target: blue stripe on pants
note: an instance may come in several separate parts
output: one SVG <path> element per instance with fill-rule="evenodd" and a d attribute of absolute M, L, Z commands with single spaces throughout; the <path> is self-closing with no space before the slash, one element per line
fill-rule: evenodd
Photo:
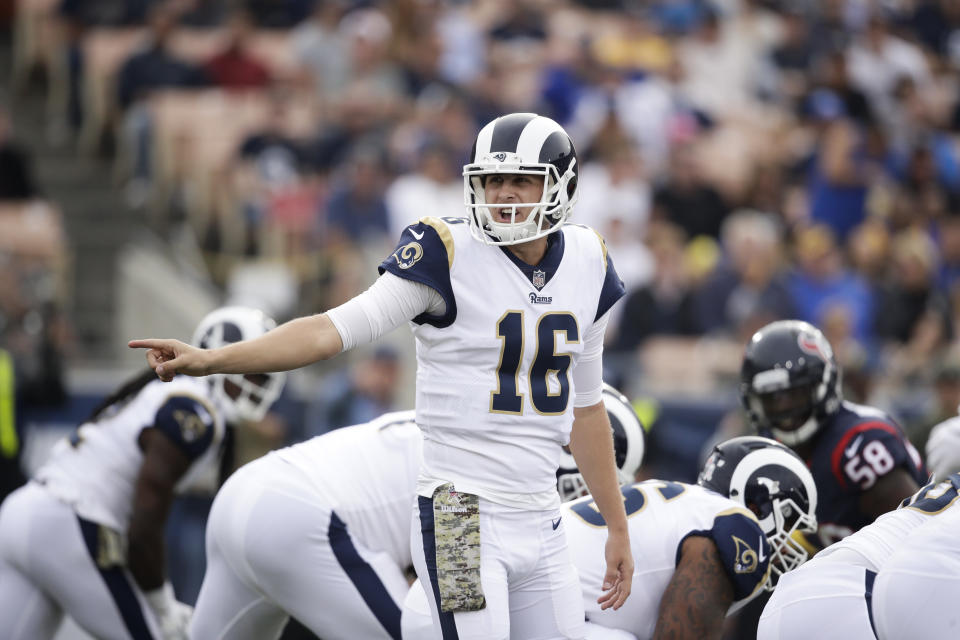
<path fill-rule="evenodd" d="M 865 570 L 865 597 L 869 622 L 875 638 L 877 636 L 872 609 L 872 592 L 877 573 L 870 570 Z"/>
<path fill-rule="evenodd" d="M 331 512 L 328 536 L 333 553 L 371 611 L 393 640 L 401 640 L 401 610 L 388 591 L 373 568 L 360 556 L 350 537 L 345 524 L 335 513 Z"/>
<path fill-rule="evenodd" d="M 77 517 L 86 546 L 95 566 L 98 570 L 106 585 L 118 609 L 126 628 L 134 640 L 154 640 L 144 617 L 143 611 L 134 591 L 122 567 L 116 566 L 104 569 L 97 566 L 97 559 L 99 548 L 99 524 Z"/>
<path fill-rule="evenodd" d="M 441 605 L 436 562 L 436 551 L 433 503 L 431 499 L 418 495 L 418 502 L 421 525 L 421 533 L 425 560 L 434 599 L 438 609 L 443 640 L 459 640 L 453 613 L 440 610 Z"/>

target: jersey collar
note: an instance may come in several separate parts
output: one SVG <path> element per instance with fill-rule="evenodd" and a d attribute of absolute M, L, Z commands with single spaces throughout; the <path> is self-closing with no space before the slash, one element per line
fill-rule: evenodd
<path fill-rule="evenodd" d="M 517 257 L 505 246 L 499 247 L 504 254 L 514 263 L 537 290 L 542 290 L 557 271 L 563 256 L 565 242 L 562 228 L 547 236 L 547 248 L 541 261 L 535 265 L 529 265 Z"/>

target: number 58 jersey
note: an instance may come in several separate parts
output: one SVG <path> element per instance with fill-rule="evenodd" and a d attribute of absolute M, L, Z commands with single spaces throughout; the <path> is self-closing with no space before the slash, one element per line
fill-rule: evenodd
<path fill-rule="evenodd" d="M 689 536 L 709 537 L 716 545 L 719 557 L 734 590 L 733 612 L 756 596 L 768 579 L 770 551 L 769 544 L 754 514 L 732 500 L 700 486 L 668 481 L 650 480 L 621 487 L 628 519 L 629 533 L 635 566 L 630 596 L 619 610 L 601 610 L 596 600 L 601 594 L 605 565 L 606 525 L 590 496 L 563 504 L 562 520 L 573 562 L 579 572 L 587 619 L 592 623 L 633 633 L 641 640 L 652 637 L 657 623 L 660 601 L 681 558 L 681 546 Z"/>
<path fill-rule="evenodd" d="M 424 457 L 419 494 L 430 495 L 429 483 L 454 482 L 458 490 L 479 494 L 493 501 L 523 508 L 551 508 L 558 505 L 555 484 L 562 446 L 569 441 L 575 393 L 572 372 L 580 360 L 592 327 L 625 292 L 599 235 L 587 227 L 567 224 L 548 236 L 548 251 L 537 266 L 526 265 L 505 247 L 485 245 L 472 237 L 465 218 L 426 218 L 404 230 L 396 251 L 381 264 L 379 269 L 435 288 L 446 304 L 443 316 L 422 314 L 411 321 L 417 344 L 416 419 L 424 434 Z M 599 349 L 589 357 L 600 358 Z"/>

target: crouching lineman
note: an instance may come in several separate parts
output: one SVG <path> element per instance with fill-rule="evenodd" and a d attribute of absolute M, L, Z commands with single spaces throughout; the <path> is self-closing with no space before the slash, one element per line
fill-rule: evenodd
<path fill-rule="evenodd" d="M 207 568 L 191 626 L 192 639 L 269 640 L 279 636 L 290 615 L 324 640 L 401 639 L 401 607 L 408 590 L 411 564 L 409 512 L 415 498 L 417 476 L 422 454 L 422 437 L 411 411 L 387 414 L 367 424 L 346 427 L 266 455 L 236 471 L 215 499 L 207 526 Z M 614 432 L 615 451 L 621 476 L 631 478 L 642 457 L 642 435 L 634 424 L 629 434 L 622 429 L 623 416 L 634 414 L 623 396 L 605 384 L 602 398 Z M 641 450 L 627 452 L 627 442 Z M 427 609 L 426 624 L 432 623 Z"/>
<path fill-rule="evenodd" d="M 697 639 L 720 638 L 725 615 L 743 606 L 765 588 L 769 589 L 781 575 L 805 561 L 808 553 L 791 538 L 797 531 L 815 532 L 817 492 L 811 475 L 801 460 L 789 448 L 766 438 L 749 436 L 732 439 L 718 445 L 708 459 L 695 486 L 678 482 L 651 480 L 622 487 L 631 535 L 635 565 L 632 595 L 620 610 L 599 610 L 594 582 L 603 565 L 604 523 L 588 495 L 563 505 L 561 525 L 566 527 L 572 557 L 580 575 L 588 624 L 588 640 L 665 637 Z M 412 588 L 404 607 L 404 640 L 433 638 L 427 625 L 416 623 L 429 615 L 423 589 Z"/>
<path fill-rule="evenodd" d="M 931 482 L 903 502 L 899 508 L 881 516 L 873 523 L 819 553 L 796 573 L 786 577 L 764 609 L 758 631 L 759 640 L 814 638 L 853 640 L 890 640 L 906 638 L 956 639 L 960 628 L 960 612 L 955 604 L 960 600 L 960 515 L 960 474 L 953 473 L 940 482 Z M 933 467 L 942 472 L 960 471 L 960 447 L 949 446 L 960 441 L 960 421 L 954 420 L 938 425 L 928 442 L 928 454 L 939 444 Z"/>
<path fill-rule="evenodd" d="M 53 638 L 66 612 L 91 635 L 104 640 L 176 640 L 186 637 L 191 608 L 177 601 L 164 575 L 164 527 L 175 493 L 183 491 L 217 491 L 225 445 L 230 440 L 227 425 L 260 420 L 279 395 L 285 380 L 281 374 L 201 377 L 177 376 L 169 385 L 159 381 L 150 369 L 104 400 L 72 436 L 58 443 L 34 480 L 8 497 L 0 508 L 0 633 L 5 640 L 40 640 Z M 227 306 L 210 313 L 195 330 L 194 343 L 203 346 L 217 346 L 262 335 L 276 324 L 258 310 Z"/>

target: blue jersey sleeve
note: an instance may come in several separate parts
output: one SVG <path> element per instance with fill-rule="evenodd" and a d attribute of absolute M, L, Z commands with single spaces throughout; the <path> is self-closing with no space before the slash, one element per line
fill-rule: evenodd
<path fill-rule="evenodd" d="M 900 467 L 905 468 L 920 486 L 925 482 L 926 473 L 919 455 L 896 425 L 883 420 L 872 420 L 857 424 L 846 431 L 833 448 L 830 461 L 832 472 L 841 486 L 848 490 L 857 490 L 866 491 L 872 487 L 879 478 Z"/>
<path fill-rule="evenodd" d="M 445 302 L 446 309 L 444 314 L 440 316 L 424 313 L 413 318 L 414 323 L 427 324 L 440 328 L 447 327 L 455 321 L 457 312 L 456 302 L 451 283 L 450 272 L 454 257 L 454 243 L 447 224 L 466 223 L 465 219 L 454 219 L 422 218 L 419 223 L 406 227 L 394 252 L 381 263 L 378 268 L 379 273 L 389 272 L 399 277 L 421 283 L 430 287 L 437 291 Z"/>
<path fill-rule="evenodd" d="M 766 537 L 756 520 L 740 510 L 733 510 L 717 515 L 710 530 L 692 532 L 688 535 L 700 535 L 711 538 L 716 545 L 722 564 L 734 588 L 734 600 L 739 601 L 752 596 L 765 584 L 769 576 L 771 550 Z"/>
<path fill-rule="evenodd" d="M 595 321 L 605 314 L 617 301 L 625 295 L 625 287 L 623 282 L 615 270 L 612 259 L 607 252 L 605 245 L 603 250 L 606 262 L 605 278 L 602 287 L 599 299 L 597 312 L 594 321 Z"/>
<path fill-rule="evenodd" d="M 171 396 L 157 411 L 154 426 L 162 432 L 182 451 L 192 460 L 199 458 L 211 445 L 214 439 L 215 431 L 214 418 L 201 401 L 189 396 Z"/>

